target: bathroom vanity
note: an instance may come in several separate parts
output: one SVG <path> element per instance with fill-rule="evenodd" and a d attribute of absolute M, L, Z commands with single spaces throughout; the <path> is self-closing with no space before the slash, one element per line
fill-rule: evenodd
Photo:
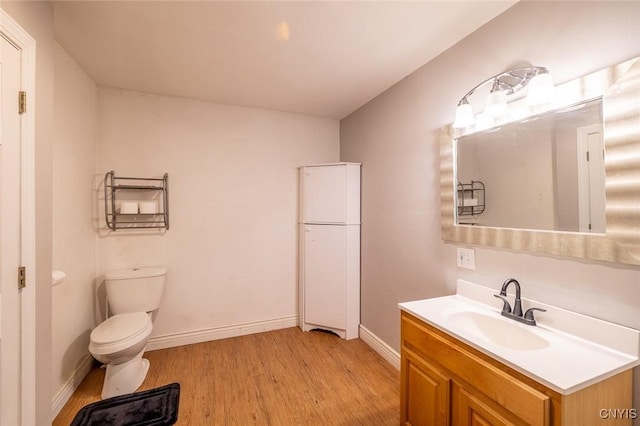
<path fill-rule="evenodd" d="M 597 425 L 629 425 L 637 414 L 632 405 L 632 368 L 638 364 L 638 331 L 541 304 L 548 312 L 538 315 L 539 326 L 524 325 L 500 316 L 499 302 L 492 301 L 492 290 L 459 280 L 457 295 L 401 304 L 401 425 Z M 535 304 L 523 299 L 523 303 L 531 306 Z"/>

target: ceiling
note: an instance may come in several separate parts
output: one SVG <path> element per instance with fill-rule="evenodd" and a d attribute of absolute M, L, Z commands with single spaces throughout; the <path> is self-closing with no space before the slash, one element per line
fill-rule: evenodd
<path fill-rule="evenodd" d="M 57 41 L 99 85 L 145 92 L 339 119 L 343 118 L 511 6 L 516 1 L 440 1 L 255 1 L 55 1 L 55 29 Z"/>

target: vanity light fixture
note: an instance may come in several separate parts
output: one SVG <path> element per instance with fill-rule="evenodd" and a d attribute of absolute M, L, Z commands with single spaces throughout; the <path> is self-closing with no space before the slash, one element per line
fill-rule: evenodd
<path fill-rule="evenodd" d="M 498 79 L 494 79 L 493 84 L 491 91 L 488 96 L 486 102 L 485 112 L 490 116 L 495 118 L 502 116 L 507 109 L 507 92 L 501 88 Z"/>
<path fill-rule="evenodd" d="M 526 100 L 528 105 L 535 106 L 543 105 L 549 101 L 553 95 L 554 89 L 554 85 L 553 78 L 550 73 L 547 71 L 535 75 L 530 81 Z"/>
<path fill-rule="evenodd" d="M 548 102 L 553 94 L 553 80 L 551 75 L 545 67 L 535 66 L 523 66 L 514 68 L 491 77 L 476 86 L 464 95 L 458 104 L 453 125 L 454 128 L 464 128 L 472 126 L 476 120 L 471 106 L 468 99 L 476 90 L 488 84 L 492 84 L 491 90 L 487 98 L 484 113 L 489 116 L 495 118 L 502 116 L 508 110 L 507 97 L 514 94 L 529 85 L 526 103 L 530 106 L 537 106 Z"/>
<path fill-rule="evenodd" d="M 471 126 L 475 123 L 475 119 L 472 108 L 465 96 L 459 103 L 456 110 L 455 119 L 453 126 L 457 128 L 463 128 Z"/>

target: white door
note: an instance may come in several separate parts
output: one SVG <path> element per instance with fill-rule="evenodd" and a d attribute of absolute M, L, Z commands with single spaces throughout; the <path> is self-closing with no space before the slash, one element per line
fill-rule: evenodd
<path fill-rule="evenodd" d="M 21 331 L 20 293 L 18 289 L 18 268 L 21 264 L 21 130 L 18 108 L 18 96 L 21 86 L 21 51 L 0 34 L 1 47 L 0 54 L 1 97 L 0 122 L 1 126 L 0 149 L 0 318 L 0 425 L 21 425 L 20 417 Z"/>
<path fill-rule="evenodd" d="M 347 271 L 346 258 L 346 237 L 347 227 L 338 225 L 302 225 L 304 236 L 304 266 L 304 322 L 336 329 L 346 329 L 346 275 Z"/>
<path fill-rule="evenodd" d="M 594 125 L 577 128 L 578 179 L 579 232 L 604 233 L 606 226 L 605 203 L 606 205 L 605 194 L 604 147 L 603 143 L 602 126 L 597 124 Z"/>

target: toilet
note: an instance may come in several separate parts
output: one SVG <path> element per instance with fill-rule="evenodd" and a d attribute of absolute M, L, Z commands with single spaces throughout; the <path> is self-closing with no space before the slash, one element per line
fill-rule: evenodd
<path fill-rule="evenodd" d="M 165 283 L 166 267 L 143 267 L 118 270 L 105 274 L 104 280 L 106 289 L 109 317 L 92 331 L 90 337 L 89 351 L 95 359 L 107 366 L 101 395 L 103 399 L 135 392 L 143 382 L 149 369 L 149 361 L 142 357 L 152 330 L 152 312 L 159 308 Z"/>

